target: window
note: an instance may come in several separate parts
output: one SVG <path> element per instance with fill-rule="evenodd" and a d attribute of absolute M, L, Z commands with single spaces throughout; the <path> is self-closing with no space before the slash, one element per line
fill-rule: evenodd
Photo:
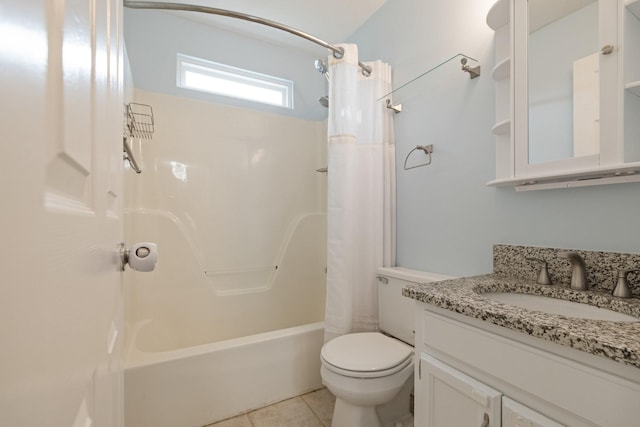
<path fill-rule="evenodd" d="M 293 109 L 293 82 L 291 81 L 222 64 L 184 55 L 178 54 L 177 61 L 177 87 L 195 90 L 246 100 Z"/>

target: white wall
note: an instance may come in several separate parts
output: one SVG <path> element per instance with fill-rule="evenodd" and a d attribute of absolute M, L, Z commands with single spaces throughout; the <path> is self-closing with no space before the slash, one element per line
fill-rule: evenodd
<path fill-rule="evenodd" d="M 320 321 L 324 314 L 326 238 L 326 176 L 314 170 L 326 166 L 325 123 L 152 92 L 136 90 L 133 96 L 136 102 L 152 105 L 156 129 L 151 140 L 135 140 L 134 150 L 143 172 L 137 175 L 129 168 L 125 169 L 126 241 L 154 241 L 158 243 L 159 259 L 157 269 L 151 273 L 127 272 L 127 321 L 132 325 L 144 319 L 155 319 L 147 329 L 145 349 L 154 351 L 176 348 Z"/>
<path fill-rule="evenodd" d="M 636 224 L 640 204 L 640 183 L 562 190 L 553 190 L 518 193 L 511 189 L 486 188 L 485 183 L 494 178 L 495 148 L 491 127 L 494 123 L 494 84 L 489 72 L 494 67 L 493 32 L 485 23 L 485 17 L 494 0 L 451 0 L 447 2 L 415 0 L 390 0 L 350 39 L 359 44 L 360 56 L 365 59 L 380 58 L 393 64 L 395 85 L 404 83 L 430 67 L 459 52 L 478 58 L 482 66 L 482 77 L 472 81 L 459 76 L 456 67 L 451 68 L 451 74 L 435 73 L 437 89 L 414 93 L 413 106 L 395 117 L 398 169 L 398 265 L 454 275 L 465 275 L 489 272 L 492 268 L 492 245 L 497 242 L 638 253 L 640 249 L 640 227 Z M 434 143 L 434 158 L 431 167 L 402 171 L 403 158 L 414 145 Z"/>

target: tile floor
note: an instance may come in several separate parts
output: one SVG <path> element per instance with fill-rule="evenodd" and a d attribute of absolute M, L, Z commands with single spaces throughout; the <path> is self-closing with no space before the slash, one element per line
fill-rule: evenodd
<path fill-rule="evenodd" d="M 325 388 L 324 388 L 253 411 L 246 414 L 212 424 L 206 427 L 330 427 L 336 398 Z"/>

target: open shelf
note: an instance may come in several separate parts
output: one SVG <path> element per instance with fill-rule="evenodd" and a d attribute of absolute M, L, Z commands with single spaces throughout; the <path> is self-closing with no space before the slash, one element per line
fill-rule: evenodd
<path fill-rule="evenodd" d="M 511 58 L 507 57 L 496 64 L 491 73 L 492 77 L 495 81 L 500 81 L 510 77 L 510 59 Z"/>
<path fill-rule="evenodd" d="M 632 82 L 625 85 L 625 89 L 640 97 L 640 81 L 635 81 L 637 82 Z"/>
<path fill-rule="evenodd" d="M 620 165 L 616 165 L 596 167 L 578 171 L 568 171 L 560 174 L 556 173 L 552 174 L 535 174 L 517 178 L 511 177 L 503 178 L 494 180 L 487 183 L 488 186 L 499 187 L 515 187 L 517 191 L 521 191 L 545 189 L 578 187 L 595 185 L 634 182 L 640 181 L 640 162 L 633 162 Z"/>
<path fill-rule="evenodd" d="M 509 13 L 510 12 L 509 5 L 509 0 L 498 0 L 490 9 L 487 15 L 486 21 L 488 26 L 495 31 L 499 28 L 509 23 L 510 18 Z"/>
<path fill-rule="evenodd" d="M 494 125 L 491 130 L 494 135 L 503 135 L 509 133 L 511 128 L 511 121 L 509 119 L 498 122 Z"/>
<path fill-rule="evenodd" d="M 639 20 L 640 18 L 640 0 L 627 0 L 625 3 L 627 9 L 633 13 Z"/>

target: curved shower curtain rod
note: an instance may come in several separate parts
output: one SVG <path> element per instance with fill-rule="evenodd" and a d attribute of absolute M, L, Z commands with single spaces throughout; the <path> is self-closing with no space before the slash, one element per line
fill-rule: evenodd
<path fill-rule="evenodd" d="M 132 1 L 124 0 L 123 5 L 128 8 L 141 9 L 151 9 L 170 10 L 198 12 L 229 17 L 256 23 L 278 29 L 300 37 L 331 50 L 335 58 L 341 58 L 344 53 L 344 49 L 333 45 L 322 40 L 316 37 L 289 26 L 273 21 L 242 13 L 224 9 L 195 5 L 176 3 L 169 3 L 150 1 Z M 368 77 L 371 72 L 371 68 L 358 61 L 363 74 Z"/>

